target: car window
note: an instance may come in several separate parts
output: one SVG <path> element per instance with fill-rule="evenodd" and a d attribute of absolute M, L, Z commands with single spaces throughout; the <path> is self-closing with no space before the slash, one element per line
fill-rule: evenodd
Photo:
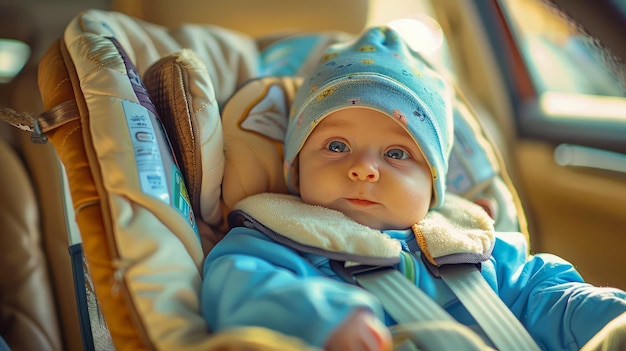
<path fill-rule="evenodd" d="M 537 0 L 502 0 L 501 5 L 519 49 L 534 87 L 541 101 L 541 107 L 546 116 L 558 117 L 562 116 L 573 117 L 626 120 L 626 71 L 618 58 L 597 39 L 592 36 L 583 28 L 549 2 Z"/>

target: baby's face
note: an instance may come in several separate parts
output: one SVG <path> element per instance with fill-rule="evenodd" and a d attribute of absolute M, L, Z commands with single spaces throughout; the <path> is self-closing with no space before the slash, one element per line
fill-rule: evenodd
<path fill-rule="evenodd" d="M 375 229 L 405 229 L 420 221 L 428 211 L 432 195 L 432 184 L 430 171 L 421 151 L 406 130 L 390 117 L 380 112 L 364 108 L 349 108 L 332 113 L 319 123 L 308 138 L 299 154 L 299 183 L 302 200 L 307 203 L 323 206 L 340 211 L 357 222 Z"/>

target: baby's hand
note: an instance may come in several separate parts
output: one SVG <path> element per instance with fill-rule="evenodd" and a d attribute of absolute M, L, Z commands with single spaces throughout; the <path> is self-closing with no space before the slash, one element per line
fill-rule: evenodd
<path fill-rule="evenodd" d="M 325 345 L 325 350 L 332 351 L 392 351 L 392 346 L 391 335 L 389 331 L 371 312 L 362 309 L 354 312 L 331 334 Z"/>

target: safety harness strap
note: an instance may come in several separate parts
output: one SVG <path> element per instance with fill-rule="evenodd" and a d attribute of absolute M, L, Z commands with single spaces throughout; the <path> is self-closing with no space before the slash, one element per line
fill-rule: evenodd
<path fill-rule="evenodd" d="M 446 265 L 439 267 L 439 273 L 444 281 L 474 318 L 497 348 L 502 351 L 509 350 L 525 350 L 532 351 L 540 349 L 528 332 L 510 310 L 488 284 L 474 265 L 462 264 Z"/>
<path fill-rule="evenodd" d="M 470 313 L 499 351 L 521 350 L 536 351 L 541 350 L 524 327 L 486 282 L 474 264 L 458 264 L 434 267 L 440 276 Z M 392 318 L 400 324 L 421 321 L 449 321 L 455 319 L 432 299 L 397 270 L 391 267 L 345 267 L 343 262 L 333 261 L 331 265 L 335 271 L 344 278 L 348 277 L 379 298 L 383 307 Z M 432 338 L 447 338 L 444 334 L 433 333 Z M 441 340 L 443 346 L 451 340 Z"/>
<path fill-rule="evenodd" d="M 399 323 L 409 323 L 417 321 L 440 320 L 449 321 L 455 319 L 420 289 L 417 288 L 397 270 L 385 267 L 385 268 L 357 274 L 354 277 L 358 284 L 377 296 L 384 296 L 385 298 L 380 300 L 384 309 Z"/>
<path fill-rule="evenodd" d="M 43 144 L 47 142 L 47 138 L 44 133 L 49 131 L 69 122 L 80 119 L 80 116 L 76 100 L 69 100 L 57 105 L 37 116 L 31 114 L 26 112 L 20 113 L 9 108 L 0 108 L 0 119 L 8 123 L 17 128 L 31 133 L 31 139 L 33 143 Z"/>

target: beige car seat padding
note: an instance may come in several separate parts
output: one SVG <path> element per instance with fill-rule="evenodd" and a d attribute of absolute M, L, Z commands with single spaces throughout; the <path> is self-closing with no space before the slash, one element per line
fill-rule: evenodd
<path fill-rule="evenodd" d="M 125 345 L 119 349 L 144 349 L 136 329 L 128 327 L 132 322 L 124 294 L 111 294 L 111 279 L 115 273 L 114 261 L 110 246 L 106 237 L 105 226 L 100 209 L 99 196 L 88 162 L 83 139 L 81 121 L 73 121 L 47 133 L 49 140 L 55 147 L 60 160 L 65 166 L 76 215 L 76 220 L 81 232 L 83 247 L 93 281 L 103 313 L 111 329 L 111 333 L 116 345 Z M 39 64 L 39 84 L 44 107 L 49 109 L 61 103 L 75 99 L 80 106 L 82 94 L 75 95 L 71 76 L 72 66 L 66 69 L 64 57 L 67 57 L 63 40 L 59 40 L 50 47 Z"/>
<path fill-rule="evenodd" d="M 116 348 L 120 350 L 160 349 L 195 350 L 307 350 L 299 341 L 265 329 L 251 328 L 212 335 L 199 312 L 200 267 L 203 253 L 196 234 L 186 221 L 160 200 L 142 194 L 137 183 L 136 169 L 128 157 L 133 153 L 123 132 L 126 121 L 120 104 L 137 104 L 126 70 L 111 40 L 97 34 L 81 33 L 77 29 L 83 18 L 79 16 L 69 26 L 64 39 L 52 46 L 40 64 L 40 88 L 46 110 L 75 99 L 81 119 L 72 120 L 46 132 L 66 169 L 78 225 L 80 229 L 84 251 L 101 308 Z"/>

